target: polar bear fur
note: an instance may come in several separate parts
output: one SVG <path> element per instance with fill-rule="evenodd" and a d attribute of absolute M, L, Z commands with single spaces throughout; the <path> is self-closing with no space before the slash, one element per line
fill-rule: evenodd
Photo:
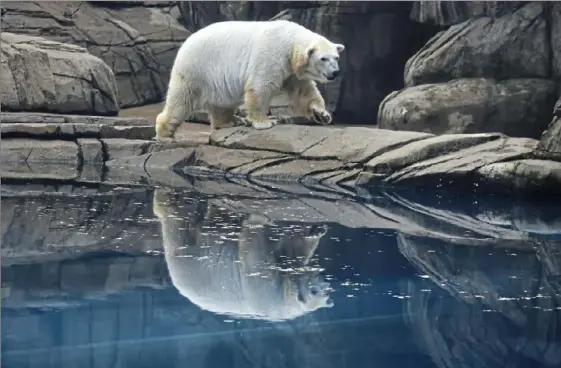
<path fill-rule="evenodd" d="M 331 307 L 333 303 L 329 295 L 330 288 L 317 269 L 309 269 L 309 263 L 321 239 L 326 232 L 325 228 L 314 226 L 305 226 L 300 230 L 284 236 L 274 236 L 261 217 L 255 215 L 240 217 L 238 221 L 234 220 L 231 212 L 221 211 L 214 205 L 208 202 L 189 203 L 184 199 L 157 188 L 154 195 L 153 210 L 160 220 L 166 261 L 172 283 L 181 294 L 200 308 L 214 313 L 240 318 L 274 321 L 290 320 L 324 307 Z M 281 270 L 281 268 L 296 268 L 300 272 Z"/>
<path fill-rule="evenodd" d="M 282 93 L 288 95 L 294 115 L 308 117 L 320 124 L 329 124 L 333 120 L 325 108 L 325 102 L 315 83 L 328 83 L 339 75 L 338 55 L 345 49 L 344 45 L 331 42 L 326 38 L 296 23 L 284 20 L 269 21 L 228 21 L 214 23 L 192 34 L 179 49 L 172 68 L 164 108 L 156 119 L 157 138 L 173 138 L 177 127 L 196 110 L 206 110 L 210 117 L 211 129 L 218 129 L 234 125 L 234 112 L 243 104 L 247 110 L 247 120 L 255 129 L 268 129 L 275 123 L 267 118 L 272 98 Z"/>

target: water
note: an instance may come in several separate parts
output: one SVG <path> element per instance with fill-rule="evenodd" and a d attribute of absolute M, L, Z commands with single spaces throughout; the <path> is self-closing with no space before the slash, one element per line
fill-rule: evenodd
<path fill-rule="evenodd" d="M 364 201 L 348 193 L 310 192 L 302 188 L 257 190 L 208 182 L 198 190 L 133 187 L 78 187 L 56 184 L 3 185 L 2 210 L 2 366 L 15 368 L 154 367 L 222 368 L 227 367 L 413 367 L 418 368 L 561 367 L 561 213 L 559 203 L 543 203 L 501 198 L 443 196 L 422 192 L 381 192 Z"/>

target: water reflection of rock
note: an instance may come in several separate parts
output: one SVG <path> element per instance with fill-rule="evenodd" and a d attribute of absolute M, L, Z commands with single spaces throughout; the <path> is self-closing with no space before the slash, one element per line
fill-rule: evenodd
<path fill-rule="evenodd" d="M 100 188 L 82 188 L 69 185 L 26 185 L 23 192 L 9 192 L 10 186 L 2 184 L 1 216 L 2 242 L 1 256 L 3 265 L 39 262 L 76 257 L 87 252 L 105 250 L 141 253 L 145 251 L 161 249 L 161 239 L 158 229 L 159 223 L 154 220 L 150 205 L 152 192 L 145 188 L 132 189 Z"/>
<path fill-rule="evenodd" d="M 326 232 L 326 228 L 318 225 L 305 225 L 277 228 L 265 217 L 255 212 L 248 215 L 237 215 L 204 201 L 195 201 L 161 189 L 156 189 L 154 196 L 154 213 L 160 218 L 164 248 L 171 280 L 180 293 L 203 310 L 240 318 L 261 319 L 271 321 L 291 320 L 324 307 L 330 307 L 334 304 L 329 296 L 330 286 L 321 275 L 320 268 L 312 266 L 310 261 L 321 239 Z"/>
<path fill-rule="evenodd" d="M 438 292 L 428 292 L 419 284 L 409 283 L 407 292 L 410 298 L 407 304 L 408 322 L 418 341 L 440 368 L 561 367 L 561 292 L 559 281 L 561 277 L 561 243 L 536 241 L 533 248 L 515 249 L 505 240 L 492 247 L 451 246 L 445 239 L 424 238 L 399 234 L 398 239 L 399 248 L 409 261 L 424 275 L 448 293 L 454 296 L 456 301 L 451 301 L 440 297 Z"/>

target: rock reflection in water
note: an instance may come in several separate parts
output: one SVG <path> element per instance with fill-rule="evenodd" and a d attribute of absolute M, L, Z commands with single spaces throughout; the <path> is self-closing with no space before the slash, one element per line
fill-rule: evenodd
<path fill-rule="evenodd" d="M 561 244 L 547 241 L 535 241 L 535 247 L 529 246 L 525 249 L 509 246 L 512 241 L 502 241 L 499 247 L 476 247 L 457 245 L 452 247 L 443 239 L 426 238 L 399 234 L 398 241 L 400 250 L 422 275 L 429 277 L 426 284 L 411 281 L 407 282 L 406 293 L 412 297 L 407 300 L 405 317 L 420 344 L 440 368 L 561 367 L 561 292 L 558 281 L 561 277 Z M 428 290 L 435 284 L 439 285 L 451 298 L 446 298 L 440 293 Z"/>
<path fill-rule="evenodd" d="M 321 274 L 321 268 L 313 267 L 310 261 L 327 229 L 320 225 L 302 225 L 297 227 L 278 229 L 264 216 L 257 214 L 241 215 L 233 221 L 231 214 L 206 201 L 194 201 L 162 189 L 157 189 L 154 194 L 153 210 L 161 221 L 163 244 L 170 277 L 174 285 L 182 295 L 204 310 L 233 317 L 275 321 L 290 320 L 322 308 L 334 306 L 329 294 L 330 287 Z"/>

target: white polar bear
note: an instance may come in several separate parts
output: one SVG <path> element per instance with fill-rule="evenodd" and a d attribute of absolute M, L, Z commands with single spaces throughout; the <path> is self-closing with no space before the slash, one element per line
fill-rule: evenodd
<path fill-rule="evenodd" d="M 164 109 L 156 118 L 156 138 L 173 138 L 178 127 L 189 115 L 198 110 L 205 110 L 209 113 L 212 130 L 234 125 L 234 114 L 237 108 L 244 104 L 247 110 L 247 120 L 255 129 L 268 129 L 275 123 L 267 117 L 272 98 L 284 92 L 288 95 L 295 115 L 308 117 L 320 124 L 329 124 L 333 120 L 325 108 L 325 102 L 315 83 L 326 83 L 335 79 L 340 73 L 338 64 L 339 54 L 345 49 L 344 45 L 331 42 L 326 38 L 291 21 L 277 20 L 273 21 L 228 21 L 214 23 L 192 34 L 179 49 L 172 68 Z"/>

